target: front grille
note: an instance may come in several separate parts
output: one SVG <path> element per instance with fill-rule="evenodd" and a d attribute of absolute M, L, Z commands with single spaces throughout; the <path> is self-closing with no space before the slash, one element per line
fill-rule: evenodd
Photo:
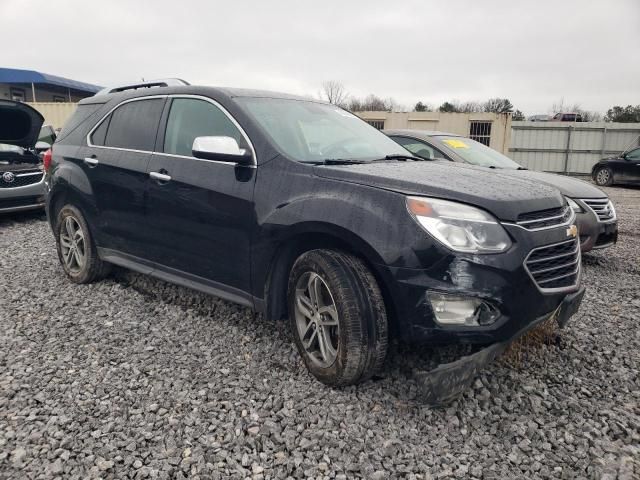
<path fill-rule="evenodd" d="M 615 218 L 615 212 L 609 199 L 607 198 L 603 198 L 599 199 L 581 199 L 596 215 L 599 221 L 604 222 L 616 219 Z"/>
<path fill-rule="evenodd" d="M 545 228 L 549 228 L 568 223 L 572 215 L 572 211 L 570 207 L 566 206 L 562 207 L 520 214 L 517 219 L 517 224 L 529 230 L 536 230 Z"/>
<path fill-rule="evenodd" d="M 13 174 L 13 181 L 6 181 L 7 176 L 6 174 L 10 172 L 3 172 L 0 176 L 0 188 L 13 188 L 26 186 L 38 183 L 43 179 L 43 172 L 37 168 L 32 170 L 29 170 L 17 172 L 11 172 Z"/>
<path fill-rule="evenodd" d="M 525 267 L 540 289 L 544 290 L 573 287 L 578 283 L 580 268 L 580 248 L 578 238 L 574 238 L 563 242 L 533 249 L 530 253 L 525 261 Z"/>

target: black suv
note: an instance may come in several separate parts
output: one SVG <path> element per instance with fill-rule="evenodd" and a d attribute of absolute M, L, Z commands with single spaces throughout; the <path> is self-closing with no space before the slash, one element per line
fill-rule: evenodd
<path fill-rule="evenodd" d="M 106 275 L 112 263 L 246 305 L 271 318 L 289 318 L 295 341 L 307 367 L 322 383 L 344 386 L 366 380 L 382 365 L 391 333 L 410 341 L 503 344 L 542 320 L 555 316 L 562 325 L 574 313 L 582 298 L 580 252 L 573 212 L 562 195 L 554 188 L 465 165 L 447 165 L 423 161 L 351 113 L 319 101 L 270 92 L 189 86 L 167 81 L 112 89 L 81 101 L 76 112 L 57 138 L 47 170 L 47 210 L 63 269 L 73 282 L 88 283 Z"/>

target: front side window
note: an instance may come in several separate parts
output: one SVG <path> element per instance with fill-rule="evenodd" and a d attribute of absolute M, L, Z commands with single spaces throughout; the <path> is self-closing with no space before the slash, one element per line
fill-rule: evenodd
<path fill-rule="evenodd" d="M 630 160 L 640 160 L 640 148 L 638 148 L 631 151 L 626 154 L 626 158 Z"/>
<path fill-rule="evenodd" d="M 333 105 L 301 100 L 274 98 L 241 97 L 236 100 L 245 110 L 262 128 L 284 154 L 296 161 L 312 163 L 320 163 L 326 160 L 352 160 L 365 161 L 379 159 L 384 159 L 386 155 L 406 155 L 406 150 L 375 128 L 351 113 Z"/>
<path fill-rule="evenodd" d="M 429 159 L 447 159 L 445 155 L 432 146 L 412 138 L 402 137 L 395 137 L 394 135 L 393 139 L 413 154 L 422 158 Z"/>
<path fill-rule="evenodd" d="M 167 123 L 164 141 L 164 153 L 186 156 L 192 156 L 192 149 L 194 138 L 204 136 L 226 136 L 234 138 L 241 147 L 245 143 L 239 130 L 224 112 L 214 104 L 204 100 L 188 98 L 176 98 L 172 102 Z"/>
<path fill-rule="evenodd" d="M 100 124 L 91 135 L 91 141 L 93 145 L 144 151 L 153 151 L 154 149 L 158 125 L 165 99 L 133 100 L 118 107 L 106 118 Z"/>
<path fill-rule="evenodd" d="M 523 168 L 519 164 L 515 162 L 508 157 L 476 141 L 467 138 L 446 136 L 438 136 L 437 139 L 443 146 L 451 150 L 466 162 L 478 166 L 511 169 Z"/>

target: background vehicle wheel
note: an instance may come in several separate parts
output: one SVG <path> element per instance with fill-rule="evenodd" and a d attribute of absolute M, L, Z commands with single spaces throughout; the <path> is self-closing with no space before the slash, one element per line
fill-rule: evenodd
<path fill-rule="evenodd" d="M 56 225 L 56 238 L 58 257 L 63 268 L 68 277 L 75 283 L 90 283 L 101 279 L 109 273 L 110 265 L 99 258 L 88 225 L 81 212 L 75 207 L 71 205 L 65 205 L 58 213 Z"/>
<path fill-rule="evenodd" d="M 383 364 L 387 349 L 388 331 L 386 312 L 381 292 L 373 275 L 361 260 L 348 254 L 327 250 L 312 250 L 299 257 L 291 270 L 288 287 L 288 298 L 290 325 L 297 347 L 309 371 L 320 381 L 331 386 L 341 386 L 355 384 L 369 379 Z"/>
<path fill-rule="evenodd" d="M 602 167 L 596 172 L 595 179 L 596 184 L 600 186 L 608 186 L 612 185 L 613 181 L 613 174 L 612 170 L 608 167 Z"/>

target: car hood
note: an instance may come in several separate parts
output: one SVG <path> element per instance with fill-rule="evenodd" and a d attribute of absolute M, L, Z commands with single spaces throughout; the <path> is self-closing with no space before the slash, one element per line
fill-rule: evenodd
<path fill-rule="evenodd" d="M 391 190 L 404 194 L 430 196 L 457 201 L 477 206 L 489 211 L 501 220 L 516 221 L 519 214 L 560 207 L 566 203 L 561 193 L 554 188 L 539 182 L 469 165 L 424 161 L 426 162 L 381 162 L 351 165 L 319 166 L 314 168 L 316 176 Z"/>
<path fill-rule="evenodd" d="M 562 175 L 528 170 L 516 170 L 509 174 L 516 175 L 520 178 L 525 178 L 533 181 L 540 182 L 558 189 L 563 194 L 569 197 L 576 198 L 603 198 L 608 196 L 605 193 L 590 183 L 574 178 Z"/>
<path fill-rule="evenodd" d="M 44 122 L 43 116 L 37 111 L 24 103 L 7 100 L 0 100 L 0 143 L 5 144 L 18 146 L 26 149 L 30 149 L 34 147 L 37 141 L 40 130 Z"/>

